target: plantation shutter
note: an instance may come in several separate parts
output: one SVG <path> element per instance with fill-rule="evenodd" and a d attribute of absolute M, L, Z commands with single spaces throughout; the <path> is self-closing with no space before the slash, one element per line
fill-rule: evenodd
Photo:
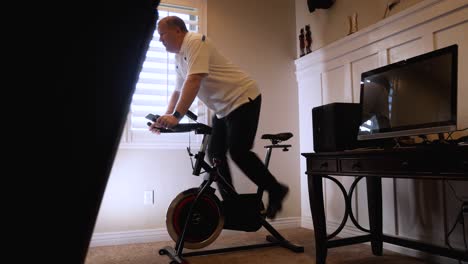
<path fill-rule="evenodd" d="M 159 40 L 159 35 L 156 29 L 151 40 L 135 90 L 131 103 L 129 116 L 127 124 L 127 132 L 126 139 L 129 144 L 154 144 L 162 146 L 167 145 L 177 146 L 178 145 L 186 145 L 189 139 L 195 142 L 201 140 L 201 137 L 192 133 L 171 133 L 155 135 L 148 131 L 147 120 L 145 117 L 148 113 L 158 114 L 159 115 L 164 114 L 171 95 L 175 87 L 176 76 L 175 67 L 175 54 L 166 52 L 165 48 Z M 189 31 L 194 32 L 200 32 L 200 21 L 198 8 L 193 7 L 183 6 L 161 3 L 158 9 L 159 15 L 159 19 L 169 16 L 178 16 L 184 20 Z M 196 98 L 191 107 L 190 110 L 199 116 L 198 122 L 206 122 L 206 107 Z M 194 122 L 185 117 L 181 121 L 181 123 Z"/>

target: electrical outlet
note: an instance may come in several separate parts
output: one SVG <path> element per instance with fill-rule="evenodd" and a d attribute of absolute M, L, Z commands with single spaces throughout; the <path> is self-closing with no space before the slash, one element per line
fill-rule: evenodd
<path fill-rule="evenodd" d="M 147 190 L 145 191 L 144 192 L 144 204 L 146 205 L 150 204 L 154 204 L 154 190 Z"/>

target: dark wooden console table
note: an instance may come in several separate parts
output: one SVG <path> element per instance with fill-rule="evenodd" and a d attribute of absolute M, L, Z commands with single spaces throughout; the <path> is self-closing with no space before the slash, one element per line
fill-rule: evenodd
<path fill-rule="evenodd" d="M 307 159 L 307 168 L 309 196 L 314 228 L 317 264 L 325 264 L 328 248 L 350 245 L 358 243 L 370 242 L 373 254 L 378 256 L 382 254 L 384 242 L 452 258 L 468 261 L 468 252 L 438 246 L 413 240 L 405 239 L 384 234 L 382 230 L 382 190 L 381 177 L 397 178 L 449 180 L 461 180 L 468 181 L 468 146 L 446 145 L 439 145 L 431 147 L 418 147 L 400 148 L 388 150 L 357 150 L 337 152 L 309 153 L 301 154 Z M 324 178 L 335 181 L 345 195 L 346 209 L 345 218 L 340 227 L 332 235 L 327 235 L 322 182 Z M 369 221 L 369 230 L 361 227 L 352 214 L 350 201 L 353 189 L 359 179 L 366 177 L 368 201 Z M 338 239 L 330 239 L 338 234 L 343 227 L 349 215 L 356 226 L 363 231 L 367 231 L 364 235 Z M 334 178 L 329 175 L 348 176 L 358 176 L 352 185 L 347 196 L 343 186 Z"/>

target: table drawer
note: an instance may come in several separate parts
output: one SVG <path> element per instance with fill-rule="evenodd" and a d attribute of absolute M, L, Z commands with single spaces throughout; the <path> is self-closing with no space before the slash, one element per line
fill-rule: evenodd
<path fill-rule="evenodd" d="M 344 159 L 340 160 L 341 172 L 400 172 L 408 172 L 416 170 L 422 166 L 413 160 L 401 159 L 395 158 L 397 159 Z"/>
<path fill-rule="evenodd" d="M 337 172 L 338 167 L 337 166 L 337 160 L 335 159 L 316 159 L 314 160 L 307 160 L 307 167 L 310 172 Z"/>
<path fill-rule="evenodd" d="M 465 177 L 468 177 L 468 159 L 464 159 L 461 157 L 454 157 L 452 158 L 439 163 L 437 168 L 439 173 L 457 173 L 464 174 Z"/>

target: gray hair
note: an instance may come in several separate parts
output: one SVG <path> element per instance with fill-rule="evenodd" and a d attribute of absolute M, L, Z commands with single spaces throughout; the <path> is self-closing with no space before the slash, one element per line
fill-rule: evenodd
<path fill-rule="evenodd" d="M 175 27 L 179 28 L 182 32 L 188 32 L 185 22 L 180 18 L 176 16 L 169 16 L 160 20 L 160 22 L 162 22 L 166 23 L 167 26 L 172 28 Z"/>

